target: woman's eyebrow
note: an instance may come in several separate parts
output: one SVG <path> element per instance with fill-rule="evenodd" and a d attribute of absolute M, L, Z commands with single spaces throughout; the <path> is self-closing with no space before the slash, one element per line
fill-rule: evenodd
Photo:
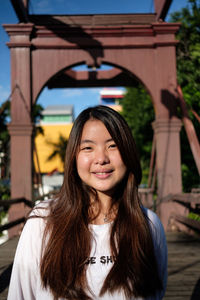
<path fill-rule="evenodd" d="M 80 144 L 89 143 L 96 143 L 94 141 L 87 139 L 83 140 L 81 140 Z"/>
<path fill-rule="evenodd" d="M 86 139 L 85 139 L 81 141 L 80 144 L 89 143 L 97 144 L 96 143 L 96 142 L 92 140 Z M 114 141 L 113 138 L 110 138 L 106 140 L 105 143 L 113 142 Z"/>
<path fill-rule="evenodd" d="M 110 142 L 114 142 L 113 138 L 111 138 L 107 140 L 106 139 L 106 143 Z"/>

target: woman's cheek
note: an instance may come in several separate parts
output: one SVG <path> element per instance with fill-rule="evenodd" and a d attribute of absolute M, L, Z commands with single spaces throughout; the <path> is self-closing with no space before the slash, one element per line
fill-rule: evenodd
<path fill-rule="evenodd" d="M 84 153 L 82 154 L 81 152 L 78 156 L 77 161 L 77 166 L 78 170 L 81 169 L 87 168 L 90 167 L 91 162 L 92 164 L 92 159 L 91 155 L 88 155 Z"/>

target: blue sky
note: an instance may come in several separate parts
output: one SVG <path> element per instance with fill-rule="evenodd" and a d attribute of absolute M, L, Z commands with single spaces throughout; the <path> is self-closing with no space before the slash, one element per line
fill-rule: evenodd
<path fill-rule="evenodd" d="M 126 0 L 122 2 L 114 0 L 103 0 L 99 1 L 91 0 L 38 0 L 30 0 L 30 13 L 35 14 L 88 14 L 111 13 L 153 13 L 154 9 L 153 0 Z M 49 90 L 45 88 L 37 101 L 44 107 L 48 105 L 63 104 L 74 104 L 75 112 L 75 117 L 83 109 L 88 106 L 98 104 L 100 99 L 100 88 L 65 89 L 59 89 Z M 6 100 L 10 93 L 10 58 L 9 50 L 5 43 L 9 41 L 9 38 L 1 25 L 0 28 L 0 100 L 0 104 Z M 0 0 L 0 24 L 14 24 L 18 22 L 16 15 L 9 0 Z M 183 7 L 187 6 L 187 0 L 173 0 L 168 15 L 169 16 L 171 12 L 179 10 Z"/>

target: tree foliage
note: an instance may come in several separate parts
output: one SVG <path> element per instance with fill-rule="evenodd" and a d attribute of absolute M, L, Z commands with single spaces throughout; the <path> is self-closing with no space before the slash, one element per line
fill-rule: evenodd
<path fill-rule="evenodd" d="M 47 158 L 47 161 L 49 161 L 53 159 L 58 156 L 63 164 L 64 165 L 66 149 L 67 145 L 68 139 L 61 134 L 60 135 L 58 141 L 59 142 L 55 142 L 47 141 L 48 144 L 53 147 L 53 149 L 51 153 Z"/>
<path fill-rule="evenodd" d="M 176 12 L 171 15 L 170 22 L 181 22 L 181 27 L 177 34 L 177 38 L 179 41 L 176 52 L 177 56 L 177 72 L 178 82 L 182 89 L 185 100 L 187 104 L 190 117 L 193 123 L 198 137 L 200 137 L 200 125 L 192 112 L 193 111 L 200 115 L 200 0 L 189 0 L 187 7 L 183 8 L 180 12 Z M 186 135 L 185 130 L 181 130 L 181 135 L 182 168 L 183 186 L 185 191 L 190 191 L 191 188 L 200 185 L 199 177 Z"/>
<path fill-rule="evenodd" d="M 36 104 L 33 106 L 32 113 L 32 120 L 35 125 L 33 129 L 33 137 L 34 139 L 37 135 L 42 134 L 43 136 L 44 132 L 44 131 L 42 127 L 40 126 L 36 126 L 39 122 L 42 117 L 42 112 L 44 109 L 40 104 Z"/>
<path fill-rule="evenodd" d="M 0 108 L 0 153 L 1 157 L 0 161 L 1 175 L 4 177 L 8 177 L 9 170 L 8 166 L 9 162 L 9 153 L 10 137 L 7 129 L 7 125 L 8 119 L 10 115 L 10 102 L 9 100 L 5 100 L 7 101 L 3 102 Z"/>
<path fill-rule="evenodd" d="M 178 81 L 183 91 L 184 97 L 187 103 L 189 108 L 191 107 L 195 110 L 200 111 L 200 1 L 194 0 L 188 0 L 188 6 L 184 8 L 179 12 L 172 13 L 170 21 L 173 22 L 180 22 L 181 26 L 179 31 L 176 36 L 179 42 L 177 46 L 177 71 Z"/>
<path fill-rule="evenodd" d="M 143 173 L 143 183 L 147 184 L 148 171 L 151 153 L 152 142 L 153 138 L 153 132 L 151 124 L 154 119 L 154 111 L 152 103 L 150 97 L 146 91 L 140 83 L 136 86 L 127 88 L 125 96 L 122 101 L 122 114 L 128 123 L 131 129 L 136 142 L 137 147 L 140 155 L 142 165 Z"/>

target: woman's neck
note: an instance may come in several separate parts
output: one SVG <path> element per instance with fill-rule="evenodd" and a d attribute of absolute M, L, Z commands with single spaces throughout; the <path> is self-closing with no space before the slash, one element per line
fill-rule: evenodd
<path fill-rule="evenodd" d="M 93 216 L 92 219 L 92 224 L 101 225 L 103 224 L 112 222 L 115 218 L 117 213 L 117 209 L 116 205 L 112 205 L 112 198 L 109 196 L 104 194 L 99 195 L 98 193 L 98 197 L 99 201 L 91 201 L 91 215 Z"/>

